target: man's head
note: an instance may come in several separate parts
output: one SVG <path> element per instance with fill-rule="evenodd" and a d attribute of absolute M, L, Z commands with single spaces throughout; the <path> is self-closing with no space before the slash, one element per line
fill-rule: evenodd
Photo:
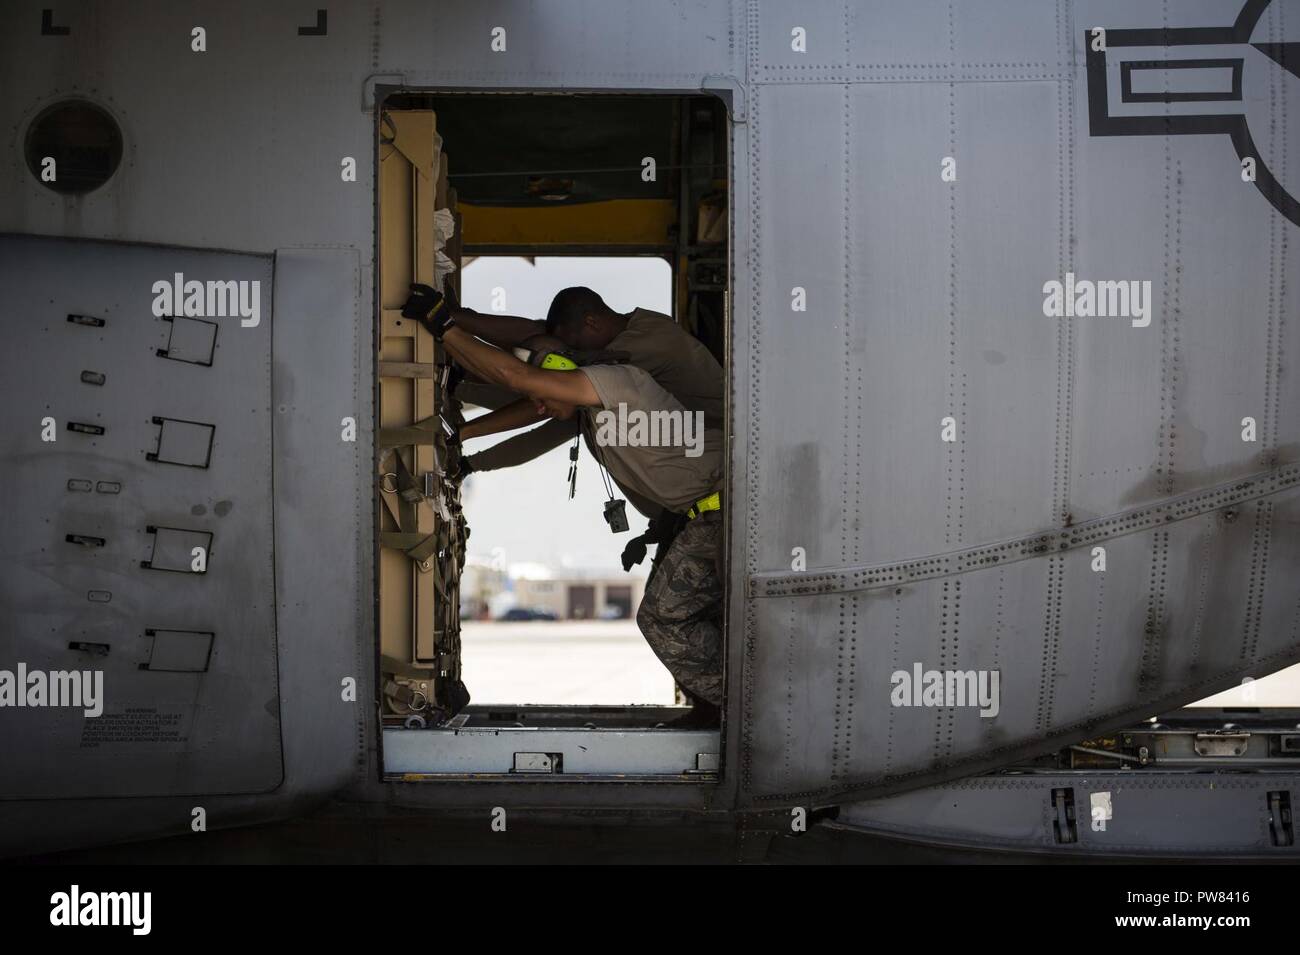
<path fill-rule="evenodd" d="M 625 327 L 627 319 L 608 307 L 599 294 L 587 287 L 569 287 L 557 293 L 550 306 L 546 321 L 547 334 L 558 337 L 568 347 L 587 351 L 604 350 Z"/>

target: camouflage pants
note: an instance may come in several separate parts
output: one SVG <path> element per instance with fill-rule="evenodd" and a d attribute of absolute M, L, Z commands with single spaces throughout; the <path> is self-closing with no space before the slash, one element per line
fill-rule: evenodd
<path fill-rule="evenodd" d="M 651 572 L 637 616 L 637 623 L 651 648 L 681 686 L 693 696 L 718 705 L 722 703 L 722 634 L 723 586 L 718 574 L 723 524 L 720 513 L 707 512 L 685 525 Z"/>

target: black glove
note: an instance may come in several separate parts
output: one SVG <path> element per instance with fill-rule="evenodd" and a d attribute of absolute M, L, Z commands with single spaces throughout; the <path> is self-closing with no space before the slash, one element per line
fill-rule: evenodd
<path fill-rule="evenodd" d="M 439 341 L 448 328 L 452 327 L 455 323 L 452 313 L 460 307 L 450 286 L 444 292 L 440 292 L 427 285 L 414 283 L 409 286 L 412 291 L 401 311 L 402 317 L 420 321 Z"/>
<path fill-rule="evenodd" d="M 452 475 L 452 479 L 457 482 L 461 482 L 469 474 L 473 472 L 473 467 L 469 457 L 463 455 L 459 458 Z"/>
<path fill-rule="evenodd" d="M 649 532 L 638 537 L 631 539 L 624 548 L 620 558 L 624 571 L 630 571 L 632 566 L 639 564 L 645 559 L 647 552 L 647 540 Z"/>

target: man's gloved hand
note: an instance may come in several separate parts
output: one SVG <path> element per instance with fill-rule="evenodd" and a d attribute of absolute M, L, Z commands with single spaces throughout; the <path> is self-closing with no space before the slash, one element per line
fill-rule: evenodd
<path fill-rule="evenodd" d="M 467 475 L 474 471 L 470 458 L 462 454 L 458 459 L 451 475 L 452 480 L 457 483 L 462 482 Z"/>
<path fill-rule="evenodd" d="M 453 312 L 460 308 L 450 284 L 444 292 L 440 292 L 427 285 L 416 283 L 410 285 L 411 293 L 401 311 L 402 317 L 420 321 L 439 341 L 447 329 L 455 324 Z"/>
<path fill-rule="evenodd" d="M 647 553 L 647 542 L 650 532 L 630 540 L 625 547 L 620 558 L 624 571 L 630 571 L 632 566 L 642 563 Z"/>

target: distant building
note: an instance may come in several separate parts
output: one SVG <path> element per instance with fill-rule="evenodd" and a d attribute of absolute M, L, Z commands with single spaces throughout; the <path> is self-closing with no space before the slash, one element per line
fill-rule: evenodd
<path fill-rule="evenodd" d="M 544 579 L 518 578 L 513 580 L 516 606 L 549 611 L 561 619 L 581 620 L 592 619 L 627 619 L 634 618 L 644 591 L 644 578 L 608 573 L 577 574 L 566 568 L 562 575 Z"/>
<path fill-rule="evenodd" d="M 461 615 L 463 620 L 496 619 L 509 609 L 518 608 L 548 612 L 558 619 L 581 620 L 604 619 L 634 619 L 644 592 L 645 578 L 605 569 L 552 568 L 539 564 L 513 564 L 508 569 L 471 556 L 467 560 L 461 580 Z"/>

